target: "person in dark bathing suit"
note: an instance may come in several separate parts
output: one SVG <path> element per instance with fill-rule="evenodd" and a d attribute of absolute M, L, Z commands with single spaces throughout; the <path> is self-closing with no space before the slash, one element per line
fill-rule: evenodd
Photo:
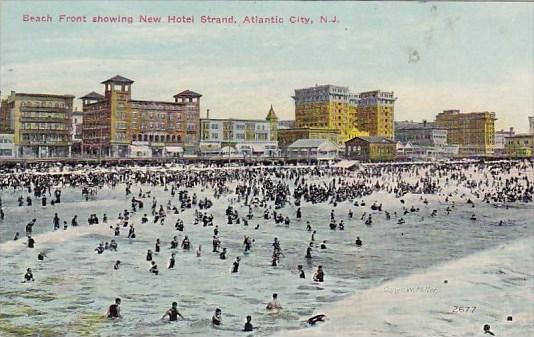
<path fill-rule="evenodd" d="M 110 305 L 106 314 L 106 315 L 109 319 L 113 319 L 120 318 L 122 317 L 120 313 L 120 308 L 121 300 L 120 298 L 116 298 L 114 304 Z"/>
<path fill-rule="evenodd" d="M 167 311 L 162 317 L 161 319 L 164 320 L 167 316 L 169 317 L 169 321 L 177 321 L 178 315 L 181 319 L 185 319 L 177 309 L 177 302 L 172 302 L 172 307 L 169 309 Z"/>
<path fill-rule="evenodd" d="M 215 311 L 214 315 L 212 317 L 212 323 L 214 326 L 218 326 L 222 324 L 222 313 L 221 309 L 217 308 Z"/>

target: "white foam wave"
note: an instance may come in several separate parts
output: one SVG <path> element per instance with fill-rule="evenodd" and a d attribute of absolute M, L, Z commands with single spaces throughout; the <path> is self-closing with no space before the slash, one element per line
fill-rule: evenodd
<path fill-rule="evenodd" d="M 531 237 L 485 251 L 439 266 L 433 267 L 422 273 L 392 280 L 372 289 L 367 290 L 343 300 L 325 307 L 318 311 L 327 315 L 330 319 L 318 327 L 292 331 L 280 332 L 277 336 L 466 336 L 485 335 L 482 329 L 484 324 L 489 324 L 496 336 L 532 336 L 534 329 L 534 309 L 532 302 L 534 291 L 534 275 L 532 269 L 534 262 L 534 249 Z M 513 317 L 510 322 L 508 316 Z"/>

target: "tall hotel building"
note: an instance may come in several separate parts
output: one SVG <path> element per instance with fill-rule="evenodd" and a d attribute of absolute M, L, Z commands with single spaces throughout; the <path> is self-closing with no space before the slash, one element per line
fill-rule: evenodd
<path fill-rule="evenodd" d="M 495 141 L 495 132 L 494 125 L 496 118 L 495 112 L 480 112 L 462 113 L 458 110 L 446 110 L 436 116 L 435 123 L 447 129 L 447 141 L 450 145 L 454 144 L 459 146 L 459 153 L 462 155 L 485 155 L 494 153 Z"/>
<path fill-rule="evenodd" d="M 393 92 L 386 92 L 378 90 L 363 92 L 359 94 L 359 99 L 357 109 L 357 116 L 360 129 L 368 132 L 370 136 L 381 136 L 392 139 L 394 138 L 394 104 L 396 100 Z"/>
<path fill-rule="evenodd" d="M 340 144 L 354 136 L 359 135 L 358 124 L 356 116 L 356 107 L 358 103 L 358 99 L 357 95 L 350 92 L 348 87 L 344 87 L 332 85 L 323 85 L 300 89 L 296 89 L 293 97 L 295 104 L 295 128 L 322 128 L 339 130 L 341 139 L 336 143 Z"/>
<path fill-rule="evenodd" d="M 131 156 L 134 147 L 142 147 L 150 150 L 150 156 L 161 157 L 178 152 L 196 152 L 199 144 L 200 128 L 200 94 L 187 90 L 174 96 L 174 102 L 150 101 L 133 100 L 131 96 L 131 87 L 134 81 L 118 75 L 101 83 L 105 85 L 104 95 L 93 92 L 81 97 L 83 104 L 83 118 L 82 145 L 84 154 L 91 155 L 119 157 Z"/>
<path fill-rule="evenodd" d="M 47 157 L 70 157 L 71 136 L 70 135 L 74 96 L 70 95 L 41 94 L 31 93 L 17 93 L 13 91 L 2 103 L 1 113 L 2 129 L 13 132 L 14 153 L 16 157 L 32 157 L 36 158 Z"/>

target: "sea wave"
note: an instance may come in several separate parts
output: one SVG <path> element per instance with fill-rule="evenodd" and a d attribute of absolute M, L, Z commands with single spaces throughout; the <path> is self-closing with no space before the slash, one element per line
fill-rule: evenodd
<path fill-rule="evenodd" d="M 534 331 L 534 309 L 532 302 L 534 291 L 534 276 L 532 268 L 534 264 L 534 248 L 532 244 L 534 237 L 528 237 L 487 250 L 438 266 L 431 267 L 423 272 L 385 282 L 377 287 L 366 290 L 316 311 L 327 315 L 329 320 L 316 326 L 299 330 L 281 332 L 275 335 L 280 337 L 307 336 L 413 336 L 475 336 L 484 335 L 483 326 L 488 323 L 496 336 L 531 336 Z"/>

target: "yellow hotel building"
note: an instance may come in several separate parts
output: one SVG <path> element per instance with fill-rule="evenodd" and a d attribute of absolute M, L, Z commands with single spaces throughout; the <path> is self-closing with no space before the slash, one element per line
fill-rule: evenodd
<path fill-rule="evenodd" d="M 321 128 L 338 130 L 340 134 L 340 138 L 337 143 L 340 145 L 345 141 L 355 136 L 368 134 L 358 129 L 358 123 L 356 113 L 356 107 L 358 103 L 358 95 L 351 93 L 348 87 L 344 87 L 332 85 L 317 85 L 314 87 L 296 89 L 293 98 L 295 102 L 295 128 Z"/>
<path fill-rule="evenodd" d="M 394 138 L 394 104 L 396 100 L 393 92 L 386 92 L 378 90 L 363 92 L 359 94 L 358 100 L 357 113 L 360 129 L 368 132 L 369 136 L 380 136 L 392 139 Z"/>
<path fill-rule="evenodd" d="M 465 155 L 482 155 L 493 154 L 495 149 L 495 131 L 494 126 L 496 118 L 495 112 L 480 112 L 462 113 L 458 110 L 446 110 L 436 116 L 435 123 L 440 126 L 444 127 L 448 130 L 447 137 L 447 141 L 449 145 L 459 145 L 459 153 Z"/>

